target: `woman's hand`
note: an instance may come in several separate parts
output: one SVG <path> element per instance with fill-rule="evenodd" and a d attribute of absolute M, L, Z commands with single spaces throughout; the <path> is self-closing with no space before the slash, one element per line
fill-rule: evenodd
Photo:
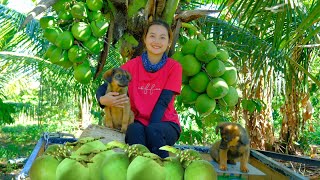
<path fill-rule="evenodd" d="M 128 98 L 127 94 L 121 94 L 120 96 L 118 92 L 109 92 L 103 96 L 101 96 L 99 100 L 102 105 L 110 107 L 119 107 L 123 108 L 125 103 L 127 103 L 129 102 L 129 98 Z"/>

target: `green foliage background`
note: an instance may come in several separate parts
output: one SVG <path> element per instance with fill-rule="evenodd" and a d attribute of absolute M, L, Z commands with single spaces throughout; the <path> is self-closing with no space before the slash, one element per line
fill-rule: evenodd
<path fill-rule="evenodd" d="M 91 115 L 93 123 L 99 123 L 102 118 L 102 112 L 94 97 L 95 91 L 102 82 L 100 78 L 87 85 L 80 85 L 72 78 L 72 71 L 56 66 L 40 58 L 48 47 L 48 43 L 42 37 L 42 32 L 36 19 L 30 22 L 24 31 L 19 31 L 19 26 L 26 16 L 0 5 L 0 96 L 0 162 L 30 154 L 36 142 L 43 132 L 56 132 L 60 131 L 74 133 L 80 129 L 81 120 L 80 113 L 80 100 L 87 97 L 92 103 Z M 253 1 L 245 3 L 241 1 L 234 1 L 235 5 L 231 8 L 234 12 L 233 17 L 229 18 L 227 13 L 222 13 L 219 18 L 205 17 L 191 23 L 200 30 L 203 36 L 208 39 L 212 40 L 220 47 L 225 47 L 234 59 L 238 67 L 242 67 L 249 59 L 255 59 L 250 67 L 257 70 L 253 75 L 256 81 L 261 73 L 266 76 L 265 72 L 270 67 L 274 68 L 277 76 L 284 77 L 288 62 L 285 57 L 286 53 L 291 51 L 301 36 L 301 32 L 308 32 L 303 36 L 319 33 L 319 28 L 307 25 L 313 22 L 308 13 L 320 6 L 318 1 L 301 1 L 309 11 L 305 12 L 299 10 L 296 17 L 294 11 L 289 10 L 288 19 L 288 23 L 281 17 L 282 13 L 273 14 L 268 11 L 260 12 L 257 3 L 262 3 L 262 6 L 269 7 L 271 2 Z M 229 110 L 217 108 L 214 113 L 203 119 L 189 106 L 183 105 L 179 96 L 176 102 L 177 110 L 181 117 L 183 128 L 179 144 L 208 145 L 217 138 L 214 128 L 219 121 L 231 121 L 232 115 Z M 301 129 L 300 138 L 297 143 L 305 150 L 305 154 L 308 154 L 308 145 L 313 144 L 320 144 L 320 136 L 319 87 L 316 81 L 312 81 L 305 75 L 301 82 L 301 92 L 310 92 L 312 104 L 314 108 L 313 120 L 309 122 L 315 129 L 314 133 L 307 129 Z M 282 86 L 283 80 L 279 80 L 274 88 L 277 93 L 272 100 L 272 123 L 275 130 L 275 135 L 279 134 L 282 122 L 282 115 L 279 108 L 285 103 Z M 320 81 L 320 64 L 319 51 L 306 50 L 304 55 L 305 59 L 300 60 L 302 64 L 316 80 Z M 111 49 L 105 69 L 120 65 L 120 56 L 116 49 Z M 195 1 L 184 6 L 185 9 L 193 9 L 205 4 L 217 3 L 222 10 L 228 1 Z M 265 107 L 261 99 L 243 99 L 243 102 L 253 101 L 256 109 L 247 109 L 251 112 L 259 112 Z M 187 38 L 198 36 L 190 30 L 185 30 L 180 34 Z M 39 82 L 38 88 L 31 88 L 32 82 Z M 182 39 L 176 48 L 179 49 L 183 43 Z M 241 12 L 249 12 L 239 18 Z M 314 16 L 316 21 L 319 16 Z M 269 18 L 268 22 L 263 17 Z M 96 63 L 93 59 L 91 63 Z"/>

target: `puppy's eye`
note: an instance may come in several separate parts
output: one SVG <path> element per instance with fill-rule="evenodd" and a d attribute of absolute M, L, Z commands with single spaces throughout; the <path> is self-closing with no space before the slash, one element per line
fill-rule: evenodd
<path fill-rule="evenodd" d="M 120 74 L 116 74 L 115 77 L 116 79 L 120 79 L 121 77 L 121 75 Z"/>

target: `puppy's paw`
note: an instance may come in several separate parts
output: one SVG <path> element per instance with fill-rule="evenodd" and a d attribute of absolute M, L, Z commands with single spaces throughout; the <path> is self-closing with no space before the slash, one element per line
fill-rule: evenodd
<path fill-rule="evenodd" d="M 245 173 L 249 172 L 249 170 L 247 166 L 240 166 L 240 171 Z"/>
<path fill-rule="evenodd" d="M 120 131 L 122 133 L 126 133 L 127 129 L 127 128 L 122 127 Z"/>
<path fill-rule="evenodd" d="M 225 171 L 227 170 L 227 165 L 221 164 L 220 163 L 219 168 L 220 170 Z"/>
<path fill-rule="evenodd" d="M 107 127 L 111 129 L 116 129 L 112 126 L 114 125 L 107 125 L 109 124 L 105 125 Z"/>

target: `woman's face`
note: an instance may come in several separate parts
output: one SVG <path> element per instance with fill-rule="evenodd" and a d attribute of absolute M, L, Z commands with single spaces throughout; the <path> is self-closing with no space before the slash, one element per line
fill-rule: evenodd
<path fill-rule="evenodd" d="M 149 54 L 157 55 L 161 55 L 166 51 L 170 44 L 169 43 L 169 37 L 167 29 L 163 26 L 161 25 L 153 25 L 151 26 L 150 26 L 145 38 L 145 45 L 147 50 Z"/>

